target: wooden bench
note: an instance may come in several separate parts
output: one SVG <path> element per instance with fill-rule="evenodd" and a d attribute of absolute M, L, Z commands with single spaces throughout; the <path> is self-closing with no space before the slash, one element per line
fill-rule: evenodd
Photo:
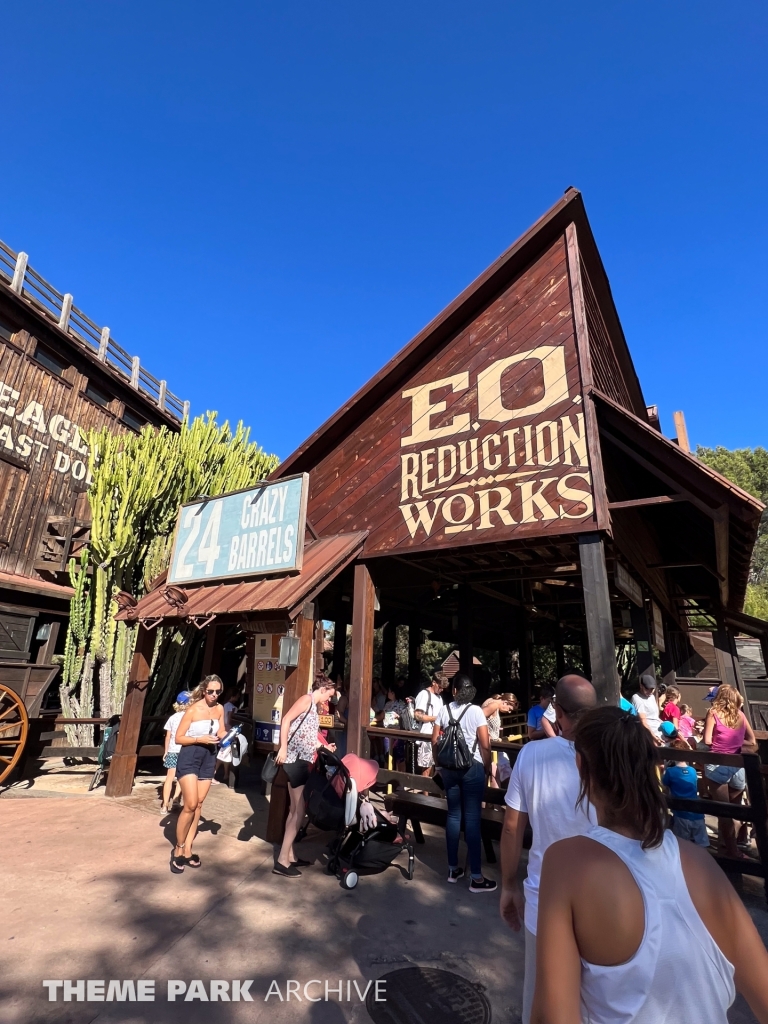
<path fill-rule="evenodd" d="M 394 786 L 395 790 L 385 796 L 385 808 L 399 818 L 399 830 L 402 835 L 410 822 L 417 843 L 425 843 L 421 824 L 429 824 L 445 829 L 447 821 L 447 807 L 444 794 L 432 778 L 380 769 L 377 780 L 377 788 Z M 500 840 L 504 818 L 504 803 L 505 791 L 497 788 L 486 787 L 484 798 L 485 806 L 481 815 L 481 838 L 488 863 L 495 863 L 497 859 L 492 843 Z M 531 836 L 529 828 L 526 833 L 525 847 L 530 847 Z M 419 791 L 428 790 L 428 794 Z"/>

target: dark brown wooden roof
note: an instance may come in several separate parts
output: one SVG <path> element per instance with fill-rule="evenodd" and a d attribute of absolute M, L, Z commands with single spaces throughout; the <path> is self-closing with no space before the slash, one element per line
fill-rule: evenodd
<path fill-rule="evenodd" d="M 720 598 L 724 607 L 741 611 L 745 596 L 751 556 L 764 504 L 740 488 L 611 399 L 595 390 L 591 393 L 596 402 L 609 501 L 622 501 L 645 497 L 646 493 L 675 495 L 682 500 L 670 504 L 612 513 L 614 539 L 622 546 L 620 516 L 642 516 L 646 525 L 650 524 L 662 547 L 675 552 L 678 559 L 687 550 L 700 559 L 699 564 L 721 580 Z M 668 569 L 686 573 L 694 566 L 694 561 L 686 565 L 683 558 L 679 566 Z M 620 490 L 630 485 L 632 492 Z"/>
<path fill-rule="evenodd" d="M 123 608 L 116 616 L 117 620 L 151 622 L 158 625 L 160 620 L 188 620 L 200 622 L 211 617 L 227 617 L 231 619 L 246 619 L 251 616 L 267 619 L 296 618 L 305 602 L 310 600 L 356 557 L 363 545 L 366 532 L 334 535 L 305 544 L 302 569 L 298 575 L 185 587 L 161 585 L 141 599 L 134 607 Z"/>
<path fill-rule="evenodd" d="M 580 254 L 615 353 L 628 400 L 637 415 L 646 417 L 646 405 L 616 311 L 607 277 L 590 227 L 581 193 L 570 187 L 563 197 L 481 274 L 470 285 L 286 459 L 272 474 L 274 478 L 312 469 L 329 450 L 336 445 L 406 380 L 434 353 L 519 275 L 573 223 L 576 227 Z"/>

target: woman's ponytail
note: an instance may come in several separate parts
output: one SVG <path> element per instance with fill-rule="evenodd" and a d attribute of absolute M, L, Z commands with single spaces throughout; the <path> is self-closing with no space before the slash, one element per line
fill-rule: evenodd
<path fill-rule="evenodd" d="M 637 716 L 616 707 L 601 707 L 584 713 L 577 726 L 574 739 L 576 751 L 580 759 L 581 788 L 578 801 L 588 800 L 598 792 L 611 822 L 630 826 L 641 831 L 643 849 L 662 844 L 668 814 L 661 790 L 657 768 L 656 749 L 649 731 Z"/>

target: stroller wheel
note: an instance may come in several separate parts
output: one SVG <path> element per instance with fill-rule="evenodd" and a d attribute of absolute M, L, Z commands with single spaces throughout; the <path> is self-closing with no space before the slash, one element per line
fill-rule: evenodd
<path fill-rule="evenodd" d="M 342 876 L 341 883 L 342 888 L 350 890 L 355 888 L 358 883 L 359 877 L 357 872 L 353 870 L 347 870 Z"/>

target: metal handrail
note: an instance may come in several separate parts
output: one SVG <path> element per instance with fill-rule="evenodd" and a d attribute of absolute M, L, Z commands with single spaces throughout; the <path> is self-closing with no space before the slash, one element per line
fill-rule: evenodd
<path fill-rule="evenodd" d="M 153 376 L 140 363 L 138 357 L 134 357 L 114 341 L 108 327 L 100 327 L 73 304 L 72 294 L 62 294 L 28 264 L 27 253 L 17 253 L 0 240 L 0 278 L 9 284 L 11 288 L 30 302 L 40 313 L 56 322 L 60 329 L 96 353 L 96 357 L 127 379 L 133 388 L 170 416 L 180 422 L 188 417 L 190 404 L 167 390 L 167 383 Z"/>

